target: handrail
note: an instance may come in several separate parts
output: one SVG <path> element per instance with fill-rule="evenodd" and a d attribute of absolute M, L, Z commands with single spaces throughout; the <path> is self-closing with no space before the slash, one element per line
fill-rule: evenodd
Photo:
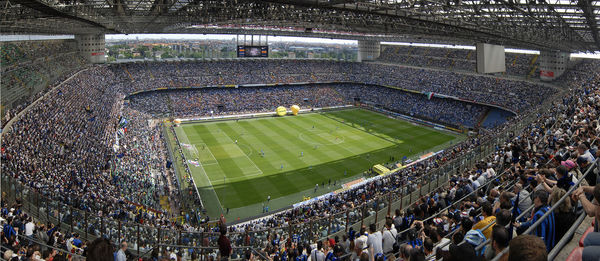
<path fill-rule="evenodd" d="M 431 182 L 436 180 L 432 180 L 432 176 L 444 171 L 444 169 L 455 168 L 457 164 L 461 166 L 470 165 L 473 163 L 472 159 L 465 159 L 466 155 L 481 156 L 482 152 L 480 150 L 485 149 L 487 154 L 487 149 L 491 148 L 495 145 L 502 142 L 500 141 L 506 137 L 509 137 L 512 133 L 527 127 L 529 123 L 535 119 L 535 113 L 541 112 L 545 108 L 552 104 L 553 99 L 547 99 L 542 105 L 525 117 L 522 117 L 512 124 L 507 124 L 505 128 L 495 133 L 491 133 L 480 138 L 478 145 L 473 149 L 466 152 L 461 152 L 460 155 L 446 162 L 437 168 L 429 171 L 418 178 L 418 184 L 428 181 L 431 181 L 425 185 L 429 184 L 428 188 L 431 189 Z M 159 236 L 161 231 L 170 233 L 169 235 L 181 234 L 183 233 L 188 234 L 199 233 L 197 232 L 189 232 L 181 230 L 173 230 L 134 223 L 131 223 L 133 225 L 129 227 L 123 227 L 123 229 L 129 229 L 137 227 L 144 229 L 146 233 L 158 230 Z M 282 230 L 287 228 L 291 225 L 285 225 L 274 228 L 268 228 L 249 232 L 253 234 L 263 233 L 275 229 Z M 130 222 L 120 222 L 119 220 L 107 220 L 107 225 L 113 226 L 119 223 L 119 236 L 120 234 L 121 225 L 129 225 Z M 29 200 L 36 196 L 39 204 L 35 206 L 35 202 L 29 202 L 30 207 L 37 207 L 39 213 L 39 208 L 44 206 L 39 205 L 40 195 L 30 195 Z M 385 196 L 390 196 L 390 193 L 395 193 L 404 188 L 399 188 L 387 194 L 382 194 L 377 196 L 377 200 L 385 200 Z M 38 193 L 35 188 L 31 188 L 23 184 L 19 184 L 20 188 Z M 422 190 L 413 190 L 408 192 L 412 198 L 414 192 L 418 192 L 418 197 L 422 196 Z M 67 205 L 62 205 L 62 203 L 52 200 L 52 204 L 58 203 L 60 208 L 71 208 Z M 86 210 L 74 209 L 72 210 L 80 213 L 84 211 L 87 217 L 87 214 Z M 343 215 L 345 212 L 337 212 L 331 216 Z M 404 201 L 409 194 L 406 194 L 404 197 L 400 196 L 400 200 Z M 205 236 L 213 233 L 208 232 L 203 232 Z M 437 180 L 440 183 L 440 176 L 437 176 Z M 94 219 L 99 217 L 92 214 Z M 400 203 L 399 199 L 393 203 Z M 355 208 L 356 210 L 360 210 L 360 208 Z M 324 219 L 319 219 L 316 221 L 323 220 Z M 103 231 L 100 233 L 104 233 L 107 231 Z M 203 237 L 202 235 L 198 235 L 199 237 Z M 313 218 L 311 222 L 315 221 Z M 85 225 L 90 224 L 86 222 Z M 241 235 L 244 233 L 238 233 Z M 351 224 L 356 225 L 356 223 Z"/>
<path fill-rule="evenodd" d="M 516 219 L 519 219 L 525 215 L 529 211 L 533 208 L 533 205 L 531 205 L 527 210 L 522 212 Z M 483 231 L 487 229 L 491 226 L 496 224 L 496 220 L 495 220 L 491 222 L 483 228 L 479 230 Z M 452 242 L 450 241 L 446 241 L 448 242 L 442 243 L 441 245 L 437 245 L 434 247 L 441 248 L 442 248 L 450 244 Z M 486 239 L 486 241 L 479 246 L 478 247 L 482 246 L 491 241 L 490 239 Z M 453 235 L 458 230 L 455 230 L 445 236 Z M 463 239 L 459 244 L 462 244 L 466 242 L 467 241 Z M 431 255 L 427 258 L 431 257 L 433 258 L 435 256 Z M 522 199 L 520 202 L 524 201 L 526 199 Z M 511 207 L 510 210 L 514 209 L 514 207 Z"/>
<path fill-rule="evenodd" d="M 523 217 L 525 213 L 529 211 L 533 208 L 532 204 L 527 210 L 522 212 L 516 219 L 519 219 Z M 481 229 L 482 231 L 488 228 L 496 223 L 496 219 Z M 492 239 L 486 239 L 486 241 L 477 247 L 476 250 L 479 248 L 480 249 Z M 446 242 L 441 245 L 437 246 L 434 247 L 441 248 L 442 248 L 446 246 L 452 242 L 450 241 Z M 509 168 L 497 176 L 502 176 L 507 171 L 511 169 Z M 550 128 L 551 129 L 559 122 L 557 121 L 556 120 Z M 490 183 L 489 182 L 484 185 L 478 187 L 478 189 L 482 187 L 486 186 Z M 453 235 L 456 231 L 456 230 L 445 236 Z M 551 161 L 552 160 L 548 160 L 544 165 L 548 165 Z M 520 203 L 527 199 L 523 198 L 518 202 Z M 544 133 L 544 135 L 542 139 L 546 137 L 548 133 Z M 429 258 L 433 258 L 433 254 L 427 257 Z M 464 239 L 459 244 L 466 242 Z M 513 210 L 515 206 L 514 206 L 509 209 Z M 517 183 L 514 183 L 510 186 L 513 186 Z M 465 198 L 461 198 L 460 201 L 461 201 Z M 446 209 L 441 210 L 445 212 Z M 457 203 L 456 201 L 452 204 Z M 440 214 L 441 213 L 437 213 L 436 215 Z M 527 188 L 522 188 L 525 189 Z"/>
<path fill-rule="evenodd" d="M 553 213 L 553 212 L 566 198 L 570 196 L 573 192 L 581 183 L 592 171 L 595 168 L 590 167 L 585 173 L 577 182 L 577 183 L 570 188 L 565 195 L 564 195 L 542 216 L 532 225 L 524 232 L 521 234 L 529 234 L 541 224 L 549 215 Z M 491 261 L 497 261 L 503 255 L 508 252 L 509 248 L 508 246 Z M 594 162 L 589 165 L 594 165 L 598 163 L 600 158 L 594 160 Z"/>
<path fill-rule="evenodd" d="M 487 187 L 491 182 L 495 180 L 496 179 L 490 179 L 489 181 L 484 184 L 479 186 L 478 188 L 462 198 L 457 201 L 454 202 L 449 206 L 439 211 L 434 215 L 427 218 L 423 220 L 423 222 L 427 221 L 434 217 L 436 217 L 442 213 L 447 210 L 455 204 L 461 202 L 465 199 L 470 196 L 478 190 L 482 188 Z M 506 168 L 501 174 L 497 175 L 496 176 L 495 178 L 503 176 L 506 172 L 510 170 L 510 168 Z M 555 121 L 553 125 L 550 128 L 554 127 L 557 123 L 559 121 Z M 405 233 L 410 229 L 406 229 L 406 230 L 399 232 L 400 233 Z M 542 139 L 547 136 L 547 133 L 544 133 L 544 135 Z M 548 160 L 547 164 L 551 162 L 551 160 Z"/>
<path fill-rule="evenodd" d="M 59 252 L 79 258 L 86 259 L 82 255 L 71 253 L 63 249 L 48 245 L 45 243 L 41 242 L 36 239 L 35 239 L 32 237 L 24 236 L 26 235 L 17 234 L 18 237 L 23 239 L 23 241 L 30 241 L 42 246 L 53 249 Z"/>
<path fill-rule="evenodd" d="M 502 173 L 498 175 L 494 178 L 489 179 L 485 184 L 479 186 L 479 187 L 468 194 L 457 200 L 445 208 L 430 216 L 422 221 L 425 222 L 437 217 L 455 205 L 461 203 L 467 198 L 471 196 L 475 193 L 479 191 L 480 189 L 487 188 L 495 179 L 504 175 L 508 172 L 509 172 L 510 168 L 506 168 Z M 409 228 L 397 233 L 401 234 L 405 233 L 411 229 Z"/>
<path fill-rule="evenodd" d="M 90 68 L 84 68 L 78 71 L 77 71 L 70 76 L 66 79 L 62 81 L 57 85 L 52 88 L 44 94 L 28 105 L 22 110 L 13 117 L 3 126 L 3 130 L 0 134 L 0 139 L 6 133 L 12 131 L 12 126 L 16 121 L 20 120 L 20 118 L 38 103 L 43 99 L 44 99 L 52 93 L 56 91 L 61 86 L 66 82 L 68 81 L 80 73 L 88 70 Z"/>

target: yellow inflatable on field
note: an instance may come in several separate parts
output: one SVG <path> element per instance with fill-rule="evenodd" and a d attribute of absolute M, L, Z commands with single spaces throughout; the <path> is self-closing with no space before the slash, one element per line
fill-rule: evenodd
<path fill-rule="evenodd" d="M 293 114 L 293 115 L 297 115 L 300 110 L 300 107 L 297 105 L 293 105 L 292 107 L 291 105 L 291 110 Z"/>
<path fill-rule="evenodd" d="M 281 106 L 279 106 L 276 110 L 277 115 L 280 116 L 285 116 L 287 112 L 287 109 L 285 107 Z"/>

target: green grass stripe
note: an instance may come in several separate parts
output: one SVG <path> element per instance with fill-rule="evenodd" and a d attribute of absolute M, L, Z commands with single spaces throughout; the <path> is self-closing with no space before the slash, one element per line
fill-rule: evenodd
<path fill-rule="evenodd" d="M 458 137 L 452 135 L 399 120 L 395 120 L 381 114 L 364 110 L 355 109 L 332 112 L 304 114 L 297 116 L 249 119 L 237 121 L 212 122 L 184 125 L 184 130 L 191 144 L 201 145 L 206 143 L 206 151 L 201 151 L 202 162 L 210 163 L 212 158 L 207 152 L 211 152 L 218 164 L 203 164 L 203 168 L 191 167 L 193 176 L 201 190 L 201 194 L 206 194 L 210 188 L 214 190 L 222 206 L 246 211 L 232 211 L 236 217 L 259 214 L 261 204 L 269 195 L 276 206 L 284 206 L 286 201 L 290 204 L 301 200 L 302 195 L 314 197 L 340 187 L 340 183 L 327 188 L 328 181 L 347 180 L 376 164 L 388 162 L 391 155 L 397 159 L 430 150 Z M 204 174 L 209 177 L 213 187 L 206 185 L 207 181 L 199 182 Z M 205 204 L 220 204 L 209 196 Z M 318 182 L 319 189 L 315 194 L 313 189 Z M 264 174 L 255 175 L 257 168 Z M 261 148 L 265 153 L 265 158 L 260 155 Z M 191 157 L 188 150 L 185 157 Z M 213 216 L 222 213 L 208 213 Z M 258 204 L 258 207 L 246 208 Z M 180 130 L 176 135 L 182 135 Z"/>

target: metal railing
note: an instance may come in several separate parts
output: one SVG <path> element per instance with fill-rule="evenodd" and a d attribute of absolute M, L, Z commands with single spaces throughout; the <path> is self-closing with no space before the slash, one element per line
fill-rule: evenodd
<path fill-rule="evenodd" d="M 415 180 L 412 187 L 400 187 L 393 191 L 381 194 L 369 201 L 350 209 L 335 213 L 327 217 L 312 219 L 300 224 L 290 224 L 261 230 L 229 233 L 233 246 L 260 246 L 267 240 L 268 235 L 275 234 L 281 239 L 287 239 L 295 236 L 304 242 L 319 238 L 331 237 L 346 232 L 351 227 L 357 230 L 364 224 L 376 223 L 380 228 L 386 216 L 390 214 L 392 209 L 403 209 L 409 206 L 423 196 L 444 186 L 449 178 L 449 173 L 456 173 L 460 170 L 470 167 L 496 150 L 496 146 L 513 137 L 515 133 L 521 131 L 538 118 L 539 114 L 552 106 L 552 99 L 548 99 L 542 106 L 496 133 L 480 139 L 478 145 L 472 148 L 467 152 L 422 175 Z M 174 229 L 163 226 L 153 226 L 99 216 L 95 213 L 78 209 L 59 200 L 49 198 L 45 191 L 38 191 L 3 173 L 2 178 L 2 188 L 9 200 L 21 199 L 25 210 L 38 219 L 53 223 L 70 232 L 78 232 L 84 239 L 92 240 L 103 235 L 115 242 L 127 241 L 140 256 L 140 246 L 151 246 L 163 244 L 170 245 L 186 245 L 193 246 L 208 242 L 208 246 L 216 246 L 216 239 L 219 233 L 210 232 L 212 226 L 204 226 L 199 228 L 201 232 L 192 232 Z"/>
<path fill-rule="evenodd" d="M 545 214 L 540 217 L 537 221 L 521 234 L 529 234 L 541 224 L 549 215 L 553 213 L 555 209 L 559 207 L 565 200 L 568 197 L 572 194 L 574 190 L 576 190 L 583 180 L 590 174 L 595 167 L 595 165 L 600 161 L 597 158 L 591 165 L 581 178 L 568 190 L 566 194 L 561 197 L 556 203 L 547 210 Z M 493 261 L 496 261 L 500 259 L 500 257 L 507 253 L 509 251 L 509 247 L 507 247 L 494 258 Z"/>

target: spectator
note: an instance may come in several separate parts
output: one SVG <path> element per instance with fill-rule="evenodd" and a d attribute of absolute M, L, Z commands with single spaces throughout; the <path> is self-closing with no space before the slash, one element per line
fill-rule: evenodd
<path fill-rule="evenodd" d="M 105 238 L 98 238 L 92 242 L 88 247 L 86 253 L 86 259 L 90 261 L 110 261 L 114 260 L 114 252 L 113 247 L 109 240 Z"/>
<path fill-rule="evenodd" d="M 227 228 L 225 224 L 221 224 L 219 229 L 220 233 L 220 236 L 218 240 L 219 249 L 220 257 L 221 255 L 221 260 L 228 260 L 231 254 L 232 250 L 231 244 L 229 239 L 228 239 L 226 235 L 227 233 Z"/>
<path fill-rule="evenodd" d="M 122 242 L 120 245 L 120 249 L 115 253 L 115 261 L 126 261 L 127 259 L 126 254 L 127 248 L 127 244 L 126 242 Z"/>
<path fill-rule="evenodd" d="M 534 213 L 535 213 L 531 219 L 524 223 L 516 222 L 514 225 L 522 231 L 527 229 L 541 218 L 551 208 L 547 205 L 548 203 L 548 193 L 542 190 L 534 191 L 533 197 L 534 201 Z M 550 213 L 548 217 L 544 219 L 540 225 L 532 232 L 532 234 L 544 239 L 544 243 L 546 244 L 547 251 L 549 251 L 554 247 L 555 241 L 555 223 L 554 214 Z"/>
<path fill-rule="evenodd" d="M 547 246 L 543 240 L 539 237 L 531 235 L 521 235 L 516 237 L 510 241 L 509 246 L 508 261 L 521 261 L 525 260 L 532 261 L 547 261 Z"/>
<path fill-rule="evenodd" d="M 491 237 L 493 226 L 488 225 L 496 221 L 496 217 L 492 215 L 492 207 L 490 203 L 486 201 L 482 205 L 482 211 L 483 219 L 477 223 L 473 226 L 473 230 L 474 229 L 482 230 L 481 231 L 486 238 L 486 239 L 490 239 Z"/>
<path fill-rule="evenodd" d="M 369 249 L 369 253 L 372 253 L 373 256 L 376 257 L 379 255 L 383 255 L 382 240 L 382 235 L 381 231 L 377 231 L 375 222 L 369 226 L 369 232 L 367 242 L 367 246 Z"/>

